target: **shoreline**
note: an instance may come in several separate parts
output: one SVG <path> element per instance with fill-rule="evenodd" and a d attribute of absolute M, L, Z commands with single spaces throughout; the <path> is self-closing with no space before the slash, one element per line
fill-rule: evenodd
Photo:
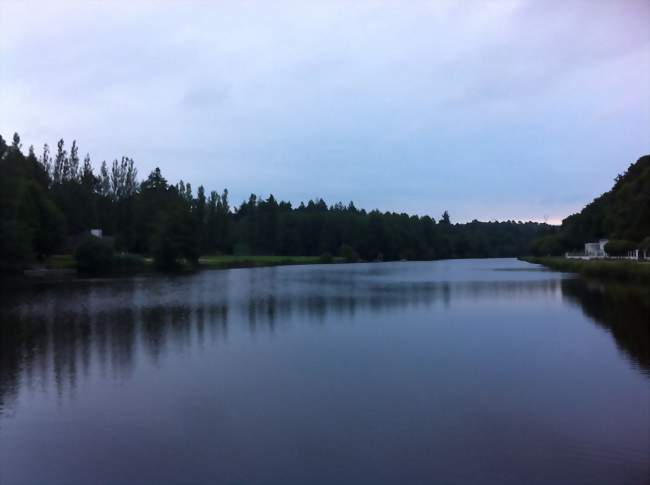
<path fill-rule="evenodd" d="M 245 256 L 227 255 L 212 256 L 207 255 L 199 257 L 198 262 L 198 269 L 224 269 L 247 268 L 278 266 L 303 265 L 312 264 L 328 264 L 341 263 L 346 262 L 341 258 L 333 258 L 326 260 L 320 256 L 284 256 L 262 255 L 249 255 Z"/>
<path fill-rule="evenodd" d="M 249 255 L 242 256 L 230 255 L 206 255 L 200 257 L 196 266 L 180 266 L 177 270 L 169 272 L 160 272 L 156 270 L 151 259 L 146 257 L 144 266 L 130 270 L 118 269 L 107 274 L 95 275 L 84 275 L 77 272 L 74 260 L 66 256 L 59 256 L 55 263 L 35 268 L 26 269 L 20 275 L 20 279 L 27 281 L 42 281 L 64 279 L 64 280 L 80 278 L 133 276 L 143 274 L 185 274 L 197 271 L 216 269 L 231 269 L 320 264 L 343 264 L 348 262 L 344 258 L 336 257 L 327 260 L 320 256 L 295 256 Z M 600 259 L 592 260 L 577 260 L 560 257 L 541 257 L 525 256 L 515 258 L 520 261 L 540 265 L 553 270 L 578 274 L 585 277 L 639 284 L 650 285 L 650 262 L 622 261 L 618 260 L 612 261 Z"/>
<path fill-rule="evenodd" d="M 650 262 L 627 261 L 598 259 L 588 260 L 583 260 L 569 259 L 562 257 L 539 257 L 527 256 L 517 258 L 521 261 L 533 264 L 538 264 L 551 269 L 565 272 L 576 273 L 585 277 L 619 281 L 624 282 L 642 284 L 646 285 L 650 284 Z"/>
<path fill-rule="evenodd" d="M 160 271 L 156 269 L 151 258 L 144 258 L 144 265 L 130 269 L 115 269 L 108 273 L 84 275 L 77 272 L 75 259 L 70 255 L 58 255 L 42 266 L 28 268 L 19 273 L 8 275 L 14 278 L 17 276 L 24 281 L 43 281 L 65 279 L 131 276 L 145 274 L 185 274 L 203 270 L 220 269 L 255 268 L 278 266 L 306 265 L 315 264 L 340 264 L 348 262 L 343 258 L 337 257 L 326 259 L 320 256 L 289 256 L 255 255 L 238 256 L 234 255 L 206 255 L 200 257 L 196 266 L 180 264 L 179 268 L 173 271 Z"/>

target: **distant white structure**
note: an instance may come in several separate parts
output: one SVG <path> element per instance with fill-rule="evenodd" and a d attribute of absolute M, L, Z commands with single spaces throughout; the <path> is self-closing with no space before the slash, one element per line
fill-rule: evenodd
<path fill-rule="evenodd" d="M 90 235 L 98 238 L 102 238 L 103 236 L 103 230 L 98 228 L 94 228 L 96 229 L 90 229 Z"/>
<path fill-rule="evenodd" d="M 565 256 L 566 258 L 575 259 L 586 259 L 586 260 L 594 258 L 607 258 L 608 256 L 605 250 L 605 246 L 608 242 L 608 239 L 601 239 L 597 242 L 591 242 L 585 243 L 584 248 L 584 254 L 574 253 L 566 253 Z"/>
<path fill-rule="evenodd" d="M 599 258 L 608 256 L 605 250 L 605 246 L 608 242 L 608 239 L 601 239 L 597 242 L 585 243 L 585 255 L 587 256 Z"/>
<path fill-rule="evenodd" d="M 639 249 L 635 249 L 628 251 L 625 255 L 611 256 L 605 251 L 605 247 L 608 242 L 608 239 L 602 239 L 596 242 L 585 243 L 584 253 L 565 253 L 565 257 L 571 259 L 580 259 L 587 260 L 596 258 L 619 259 L 639 260 L 642 253 Z"/>

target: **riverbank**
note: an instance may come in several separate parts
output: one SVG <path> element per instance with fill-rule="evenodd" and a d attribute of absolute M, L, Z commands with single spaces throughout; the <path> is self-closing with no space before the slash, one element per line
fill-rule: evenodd
<path fill-rule="evenodd" d="M 343 263 L 346 259 L 338 257 L 312 256 L 285 256 L 263 255 L 206 255 L 199 258 L 198 265 L 191 265 L 180 262 L 178 271 L 185 272 L 203 269 L 226 269 L 277 266 L 317 264 Z M 59 279 L 77 276 L 77 265 L 73 255 L 53 255 L 43 263 L 23 271 L 23 276 L 30 279 L 35 278 Z M 120 275 L 146 273 L 156 271 L 152 257 L 138 257 L 138 264 L 119 268 L 111 271 L 110 275 Z"/>
<path fill-rule="evenodd" d="M 650 284 L 650 263 L 646 262 L 598 259 L 594 260 L 583 260 L 569 259 L 562 257 L 520 257 L 519 260 L 535 264 L 539 264 L 554 270 L 577 273 L 583 276 L 604 279 L 614 280 L 635 283 Z"/>
<path fill-rule="evenodd" d="M 205 268 L 221 269 L 236 268 L 258 267 L 288 265 L 322 264 L 344 262 L 343 258 L 330 258 L 319 256 L 284 256 L 262 255 L 247 255 L 243 256 L 233 255 L 208 255 L 199 258 L 199 266 Z"/>

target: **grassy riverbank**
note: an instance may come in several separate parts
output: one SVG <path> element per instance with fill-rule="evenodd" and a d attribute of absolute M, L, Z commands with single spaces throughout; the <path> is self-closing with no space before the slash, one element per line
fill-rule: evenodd
<path fill-rule="evenodd" d="M 207 268 L 223 269 L 230 268 L 259 267 L 270 266 L 291 265 L 318 264 L 328 262 L 338 262 L 336 258 L 326 261 L 322 257 L 316 256 L 284 256 L 262 255 L 246 255 L 242 256 L 234 255 L 211 255 L 199 257 L 199 266 Z"/>
<path fill-rule="evenodd" d="M 636 283 L 650 284 L 650 263 L 646 262 L 615 260 L 587 260 L 569 259 L 562 257 L 521 257 L 520 260 L 535 264 L 539 264 L 555 270 L 577 273 L 589 277 L 615 280 Z"/>
<path fill-rule="evenodd" d="M 53 255 L 46 260 L 44 265 L 46 269 L 58 270 L 65 269 L 76 269 L 76 262 L 74 256 L 71 254 L 64 254 L 62 255 Z"/>
<path fill-rule="evenodd" d="M 220 269 L 277 266 L 284 265 L 294 265 L 336 263 L 344 262 L 343 258 L 336 257 L 332 258 L 317 256 L 284 256 L 262 255 L 206 255 L 199 258 L 198 268 L 207 269 Z M 41 264 L 26 271 L 24 275 L 42 277 L 63 275 L 77 270 L 77 262 L 72 254 L 53 255 Z M 138 265 L 117 265 L 121 267 L 110 273 L 134 273 L 154 271 L 154 259 L 150 257 L 130 256 L 138 258 Z M 194 266 L 181 263 L 179 269 L 187 271 L 198 269 Z M 124 256 L 117 255 L 117 259 L 124 259 Z"/>

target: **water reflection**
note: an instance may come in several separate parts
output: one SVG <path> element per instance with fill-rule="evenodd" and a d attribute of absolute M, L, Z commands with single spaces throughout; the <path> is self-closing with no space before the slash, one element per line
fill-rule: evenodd
<path fill-rule="evenodd" d="M 608 330 L 614 338 L 618 347 L 645 375 L 650 377 L 650 289 L 639 286 L 619 285 L 608 285 L 601 282 L 572 279 L 562 280 L 562 293 L 565 298 L 580 306 L 585 315 L 591 318 L 594 322 Z"/>
<path fill-rule="evenodd" d="M 388 284 L 358 281 L 358 273 L 344 271 L 340 276 L 317 271 L 285 274 L 276 270 L 253 270 L 234 272 L 211 272 L 178 280 L 153 278 L 111 281 L 68 282 L 50 287 L 41 285 L 6 294 L 2 301 L 0 399 L 0 410 L 6 410 L 22 384 L 30 388 L 36 383 L 47 390 L 51 379 L 58 394 L 73 393 L 80 375 L 87 376 L 92 361 L 96 362 L 102 376 L 118 379 L 128 378 L 134 366 L 134 353 L 139 346 L 154 361 L 159 361 L 170 348 L 180 351 L 188 350 L 194 343 L 203 347 L 206 336 L 214 340 L 227 336 L 230 315 L 234 312 L 237 323 L 246 323 L 250 332 L 275 331 L 277 325 L 288 324 L 294 317 L 323 323 L 330 314 L 354 316 L 357 311 L 383 312 L 403 308 L 441 304 L 448 305 L 456 298 L 513 297 L 526 293 L 557 290 L 557 280 L 526 282 L 395 282 Z M 377 276 L 374 269 L 368 275 Z"/>
<path fill-rule="evenodd" d="M 178 279 L 158 278 L 71 282 L 51 286 L 40 285 L 5 294 L 2 303 L 2 323 L 0 327 L 0 413 L 10 408 L 20 386 L 48 388 L 52 385 L 61 397 L 66 392 L 73 396 L 78 379 L 88 375 L 94 362 L 102 376 L 124 380 L 132 373 L 138 348 L 154 362 L 160 362 L 168 351 L 187 352 L 195 345 L 203 348 L 206 338 L 213 342 L 227 337 L 229 323 L 245 325 L 251 335 L 259 331 L 273 332 L 297 319 L 301 321 L 326 322 L 329 318 L 354 317 L 357 312 L 377 313 L 440 305 L 446 308 L 464 300 L 501 299 L 516 301 L 531 295 L 561 296 L 581 307 L 586 315 L 609 330 L 624 353 L 649 376 L 650 368 L 647 316 L 650 312 L 648 292 L 637 288 L 587 283 L 581 280 L 543 277 L 510 280 L 428 281 L 415 277 L 398 280 L 380 281 L 383 276 L 390 275 L 390 269 L 379 265 L 362 271 L 305 269 L 290 271 L 275 268 L 238 271 L 208 272 Z"/>
<path fill-rule="evenodd" d="M 523 483 L 522 477 L 539 477 L 537 483 L 556 483 L 561 476 L 571 483 L 598 482 L 604 475 L 620 483 L 620 468 L 636 479 L 647 470 L 647 439 L 639 429 L 650 419 L 645 409 L 648 369 L 648 290 L 595 284 L 554 272 L 530 271 L 531 266 L 511 260 L 301 267 L 205 272 L 190 276 L 71 281 L 4 290 L 0 302 L 0 420 L 3 478 L 38 483 L 53 475 L 68 483 L 84 483 L 125 469 L 122 482 L 204 482 L 222 476 L 224 482 L 313 482 L 316 476 L 327 482 L 348 481 L 398 482 L 407 468 L 413 481 L 472 482 L 483 476 L 488 483 Z M 34 455 L 45 456 L 36 470 L 27 460 Z M 158 456 L 175 457 L 161 463 Z"/>

